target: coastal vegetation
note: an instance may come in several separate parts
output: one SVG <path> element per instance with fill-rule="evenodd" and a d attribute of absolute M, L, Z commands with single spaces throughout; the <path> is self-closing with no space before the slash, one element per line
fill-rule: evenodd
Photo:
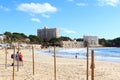
<path fill-rule="evenodd" d="M 42 44 L 44 46 L 49 46 L 49 45 L 53 46 L 55 43 L 58 47 L 60 45 L 60 41 L 66 41 L 70 40 L 70 41 L 74 40 L 79 41 L 83 41 L 83 38 L 81 38 L 75 39 L 77 38 L 73 39 L 72 39 L 68 37 L 62 36 L 59 38 L 53 38 L 49 40 L 44 39 L 35 35 L 30 35 L 28 36 L 23 33 L 19 33 L 15 32 L 13 33 L 9 32 L 5 32 L 4 35 L 6 35 L 6 39 L 5 37 L 4 42 L 10 43 L 13 42 L 21 42 L 33 44 Z M 106 38 L 99 39 L 99 44 L 104 46 L 105 47 L 120 47 L 120 37 L 116 37 L 118 38 L 110 39 L 104 39 Z"/>

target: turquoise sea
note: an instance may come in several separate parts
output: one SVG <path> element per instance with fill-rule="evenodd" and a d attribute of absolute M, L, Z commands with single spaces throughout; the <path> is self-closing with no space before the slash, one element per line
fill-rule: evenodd
<path fill-rule="evenodd" d="M 114 47 L 112 48 L 89 48 L 89 60 L 91 57 L 91 50 L 94 50 L 95 56 L 95 60 L 105 61 L 114 62 L 120 62 L 120 48 L 116 48 Z M 76 48 L 68 49 L 56 48 L 56 55 L 60 57 L 72 58 L 76 58 L 75 57 L 77 54 L 77 58 L 80 59 L 86 59 L 86 53 L 87 49 L 85 48 Z M 50 48 L 43 50 L 37 50 L 36 52 L 40 54 L 49 55 L 53 55 L 54 51 L 53 48 L 50 47 Z"/>

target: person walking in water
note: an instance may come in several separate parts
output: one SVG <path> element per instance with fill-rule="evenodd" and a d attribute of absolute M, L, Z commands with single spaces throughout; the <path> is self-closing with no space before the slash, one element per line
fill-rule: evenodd
<path fill-rule="evenodd" d="M 76 53 L 75 56 L 76 60 L 78 58 L 78 54 L 80 53 Z"/>

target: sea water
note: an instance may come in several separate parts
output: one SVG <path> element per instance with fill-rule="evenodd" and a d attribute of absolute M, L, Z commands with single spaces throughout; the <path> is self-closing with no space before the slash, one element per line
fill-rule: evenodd
<path fill-rule="evenodd" d="M 89 60 L 91 57 L 91 51 L 94 50 L 95 58 L 95 60 L 107 61 L 114 62 L 120 62 L 120 48 L 112 47 L 114 48 L 89 48 Z M 76 54 L 77 55 L 77 59 L 86 59 L 86 53 L 87 49 L 85 48 L 76 48 L 68 49 L 58 48 L 57 46 L 56 51 L 56 56 L 70 58 L 75 58 Z M 36 50 L 37 53 L 41 54 L 50 55 L 54 55 L 54 50 L 51 46 L 50 48 L 43 50 Z"/>

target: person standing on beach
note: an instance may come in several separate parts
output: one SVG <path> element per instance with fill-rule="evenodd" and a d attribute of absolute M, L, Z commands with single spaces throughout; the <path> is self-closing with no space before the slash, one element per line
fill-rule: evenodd
<path fill-rule="evenodd" d="M 16 59 L 16 64 L 19 65 L 19 52 L 17 52 L 15 57 Z"/>
<path fill-rule="evenodd" d="M 77 54 L 76 52 L 75 58 L 77 59 Z"/>
<path fill-rule="evenodd" d="M 17 52 L 15 57 L 17 62 L 19 59 L 19 55 L 18 57 L 19 53 L 20 52 Z"/>
<path fill-rule="evenodd" d="M 20 63 L 23 67 L 23 56 L 21 52 L 18 54 Z"/>
<path fill-rule="evenodd" d="M 78 56 L 79 53 L 76 53 L 75 57 L 77 60 Z"/>
<path fill-rule="evenodd" d="M 14 53 L 12 54 L 11 55 L 11 59 L 14 59 L 15 57 L 15 63 L 12 63 L 12 66 L 15 65 L 16 61 L 18 62 L 19 60 L 18 53 L 19 55 L 18 51 L 15 55 Z"/>

